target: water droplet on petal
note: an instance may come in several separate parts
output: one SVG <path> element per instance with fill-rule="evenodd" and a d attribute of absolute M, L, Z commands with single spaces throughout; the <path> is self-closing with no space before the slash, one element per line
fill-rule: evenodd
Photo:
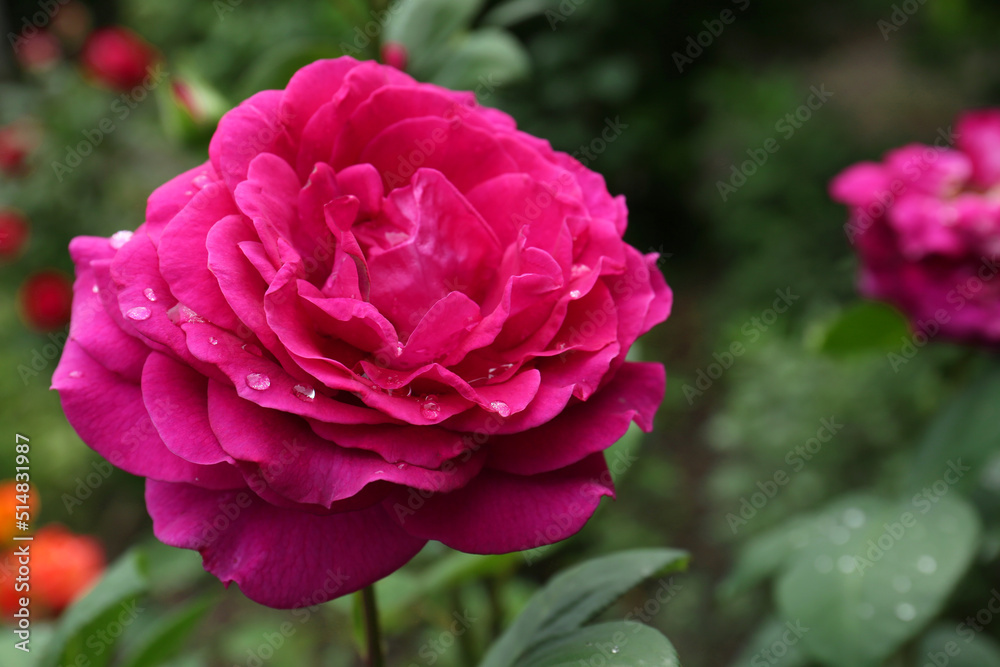
<path fill-rule="evenodd" d="M 114 233 L 110 238 L 109 241 L 112 248 L 117 250 L 124 246 L 133 236 L 134 232 L 125 230 Z"/>
<path fill-rule="evenodd" d="M 99 285 L 94 284 L 92 288 L 92 292 L 96 294 L 97 293 L 99 293 L 100 289 L 98 286 Z"/>
<path fill-rule="evenodd" d="M 577 278 L 591 271 L 590 267 L 584 264 L 574 264 L 571 268 L 571 274 L 572 278 Z"/>
<path fill-rule="evenodd" d="M 582 296 L 582 292 L 579 290 L 573 290 L 569 292 L 569 294 L 570 298 L 576 300 L 574 299 L 578 299 Z"/>
<path fill-rule="evenodd" d="M 299 399 L 306 402 L 311 402 L 315 399 L 316 393 L 315 389 L 311 386 L 300 384 L 296 384 L 293 388 L 294 395 Z"/>
<path fill-rule="evenodd" d="M 126 313 L 127 317 L 135 321 L 143 321 L 149 319 L 151 312 L 148 307 L 140 306 L 129 309 Z"/>
<path fill-rule="evenodd" d="M 406 469 L 408 465 L 404 462 L 399 462 L 401 463 L 396 464 L 397 469 L 402 470 Z"/>
<path fill-rule="evenodd" d="M 150 301 L 153 302 L 157 301 L 157 297 L 153 289 L 149 288 L 145 288 L 143 291 L 144 296 Z"/>
<path fill-rule="evenodd" d="M 270 387 L 271 381 L 267 375 L 260 373 L 251 373 L 246 376 L 247 385 L 254 390 L 262 391 L 267 389 Z"/>
<path fill-rule="evenodd" d="M 202 318 L 194 311 L 190 308 L 180 303 L 177 303 L 167 311 L 167 316 L 174 324 L 179 325 L 189 322 L 205 322 L 204 318 Z"/>
<path fill-rule="evenodd" d="M 75 370 L 74 371 L 70 371 L 68 374 L 70 378 L 78 379 L 82 377 L 83 377 L 83 373 L 81 371 Z"/>
<path fill-rule="evenodd" d="M 917 568 L 921 573 L 929 575 L 934 573 L 937 569 L 938 566 L 935 558 L 928 555 L 923 555 L 918 558 L 917 563 Z"/>
<path fill-rule="evenodd" d="M 402 355 L 403 353 L 403 347 L 402 343 L 397 343 L 396 350 L 396 356 L 398 357 Z"/>
<path fill-rule="evenodd" d="M 209 336 L 208 341 L 211 345 L 218 345 L 219 340 L 214 337 L 210 337 Z"/>
<path fill-rule="evenodd" d="M 207 174 L 203 173 L 197 176 L 192 180 L 192 184 L 199 190 L 205 187 L 210 184 L 211 180 Z"/>
<path fill-rule="evenodd" d="M 494 401 L 489 404 L 491 409 L 502 417 L 506 418 L 506 417 L 510 416 L 511 412 L 509 405 L 504 402 L 500 401 Z"/>
<path fill-rule="evenodd" d="M 440 412 L 440 406 L 435 402 L 436 396 L 428 395 L 425 401 L 421 406 L 421 414 L 427 419 L 436 419 Z"/>
<path fill-rule="evenodd" d="M 892 586 L 898 593 L 907 593 L 912 587 L 912 583 L 910 577 L 903 575 L 898 575 L 893 578 Z"/>
<path fill-rule="evenodd" d="M 245 351 L 258 357 L 263 357 L 263 353 L 261 349 L 255 345 L 251 343 L 245 343 L 240 347 Z"/>
<path fill-rule="evenodd" d="M 899 603 L 895 609 L 895 614 L 901 621 L 910 621 L 916 618 L 917 612 L 916 608 L 912 604 L 906 603 Z"/>

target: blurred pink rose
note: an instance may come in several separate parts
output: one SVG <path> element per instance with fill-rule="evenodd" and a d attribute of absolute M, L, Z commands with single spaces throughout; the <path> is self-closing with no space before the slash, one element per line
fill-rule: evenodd
<path fill-rule="evenodd" d="M 281 608 L 309 605 L 359 589 L 401 567 L 430 539 L 472 553 L 502 553 L 545 545 L 578 532 L 613 486 L 602 453 L 634 422 L 648 430 L 664 392 L 663 366 L 624 360 L 637 337 L 668 316 L 672 297 L 652 254 L 645 256 L 622 241 L 627 215 L 624 199 L 610 196 L 601 177 L 541 140 L 518 131 L 509 115 L 476 105 L 474 96 L 420 83 L 394 68 L 344 57 L 300 69 L 285 90 L 259 92 L 223 117 L 209 147 L 210 160 L 163 185 L 149 199 L 145 223 L 134 233 L 75 238 L 70 247 L 77 271 L 70 338 L 54 378 L 67 416 L 84 441 L 118 466 L 147 480 L 146 499 L 156 535 L 169 545 L 200 550 L 207 569 L 261 603 Z"/>
<path fill-rule="evenodd" d="M 993 344 L 1000 340 L 1000 229 L 1000 110 L 966 112 L 958 121 L 954 133 L 942 131 L 935 146 L 912 144 L 888 153 L 882 163 L 859 163 L 845 170 L 830 183 L 831 197 L 849 207 L 851 220 L 844 227 L 861 258 L 860 289 L 865 295 L 892 303 L 909 316 L 915 328 L 931 336 L 938 332 L 950 339 Z"/>

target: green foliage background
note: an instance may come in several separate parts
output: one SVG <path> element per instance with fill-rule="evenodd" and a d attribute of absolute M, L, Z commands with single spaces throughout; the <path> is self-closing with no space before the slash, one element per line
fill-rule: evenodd
<path fill-rule="evenodd" d="M 381 585 L 392 665 L 475 665 L 491 638 L 511 621 L 540 582 L 569 564 L 627 547 L 671 546 L 690 550 L 693 562 L 676 595 L 647 621 L 672 639 L 685 666 L 830 664 L 918 666 L 956 636 L 956 625 L 985 606 L 999 580 L 1000 533 L 995 510 L 1000 504 L 1000 429 L 992 417 L 999 394 L 988 353 L 935 342 L 894 370 L 887 356 L 903 349 L 898 316 L 855 308 L 854 258 L 842 228 L 847 214 L 827 199 L 826 184 L 842 167 L 912 141 L 932 143 L 963 109 L 995 104 L 1000 93 L 1000 7 L 985 0 L 895 3 L 876 0 L 826 0 L 808 3 L 750 0 L 696 4 L 661 0 L 529 0 L 479 3 L 441 0 L 446 12 L 479 29 L 508 31 L 471 41 L 465 28 L 411 59 L 418 77 L 477 88 L 491 72 L 506 84 L 482 99 L 513 114 L 522 128 L 571 153 L 593 142 L 610 120 L 625 128 L 588 166 L 606 175 L 611 192 L 626 194 L 631 212 L 628 240 L 639 249 L 662 252 L 661 267 L 677 296 L 672 319 L 644 339 L 641 355 L 668 365 L 668 394 L 652 436 L 630 435 L 608 455 L 632 463 L 619 477 L 618 501 L 604 504 L 583 533 L 543 553 L 472 560 L 430 547 L 413 564 Z M 169 177 L 204 160 L 208 133 L 180 123 L 163 90 L 155 90 L 61 182 L 50 167 L 108 114 L 114 95 L 86 84 L 70 60 L 40 77 L 18 72 L 8 47 L 0 60 L 0 124 L 28 115 L 40 119 L 47 133 L 28 177 L 0 180 L 0 204 L 20 207 L 32 219 L 32 240 L 24 257 L 0 267 L 0 419 L 12 443 L 15 430 L 31 435 L 38 461 L 33 468 L 42 495 L 41 523 L 58 522 L 99 537 L 112 557 L 150 536 L 140 480 L 117 471 L 81 504 L 65 504 L 97 458 L 70 429 L 48 384 L 55 362 L 44 358 L 50 339 L 21 325 L 14 294 L 28 272 L 47 266 L 72 271 L 65 246 L 77 234 L 105 235 L 140 224 L 148 192 Z M 198 77 L 230 105 L 259 89 L 283 86 L 291 72 L 315 58 L 340 55 L 369 18 L 367 4 L 353 0 L 262 2 L 125 0 L 90 4 L 96 22 L 127 24 L 163 51 L 170 74 Z M 898 545 L 916 558 L 936 544 L 939 567 L 911 621 L 900 620 L 891 582 L 872 591 L 876 632 L 837 631 L 840 589 L 808 566 L 833 551 L 824 522 L 838 512 L 863 508 L 870 517 L 894 514 L 888 499 L 908 498 L 933 481 L 952 451 L 975 468 L 949 499 L 973 510 L 966 528 L 962 535 L 930 534 Z M 354 664 L 349 601 L 340 601 L 309 612 L 315 622 L 256 606 L 202 574 L 196 554 L 150 547 L 150 572 L 160 572 L 147 603 L 156 612 L 142 615 L 124 641 L 139 646 L 165 616 L 211 595 L 213 604 L 179 635 L 177 665 L 245 664 L 249 656 L 286 620 L 293 628 L 270 664 Z M 778 641 L 790 611 L 815 612 L 822 603 L 827 618 L 773 663 L 760 652 Z M 999 665 L 1000 624 L 987 625 L 951 664 Z M 773 137 L 781 147 L 724 201 L 718 186 Z M 443 652 L 420 653 L 450 627 L 452 608 L 467 609 L 480 620 Z M 814 86 L 833 95 L 788 137 L 780 123 L 808 99 Z M 816 435 L 826 418 L 843 425 L 801 468 L 787 457 Z M 740 506 L 783 470 L 790 478 L 753 516 L 740 515 Z M 709 387 L 696 382 L 735 342 L 746 350 Z M 648 602 L 659 584 L 652 581 L 605 614 L 611 621 Z M 799 297 L 772 325 L 760 324 L 780 289 Z M 38 5 L 20 0 L 6 8 L 8 30 Z M 708 31 L 726 10 L 735 18 L 716 37 Z M 37 354 L 44 360 L 37 374 L 21 372 Z M 950 422 L 930 428 L 952 402 Z M 828 657 L 830 643 L 842 650 L 843 664 Z M 358 57 L 376 57 L 371 45 Z"/>

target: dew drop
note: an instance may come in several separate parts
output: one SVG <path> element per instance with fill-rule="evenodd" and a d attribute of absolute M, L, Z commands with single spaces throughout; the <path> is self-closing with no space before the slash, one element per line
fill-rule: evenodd
<path fill-rule="evenodd" d="M 899 603 L 895 609 L 895 614 L 901 621 L 911 621 L 916 618 L 917 612 L 916 608 L 912 604 L 906 603 Z"/>
<path fill-rule="evenodd" d="M 845 554 L 839 557 L 837 563 L 838 569 L 845 574 L 850 574 L 855 570 L 856 564 L 853 557 Z"/>
<path fill-rule="evenodd" d="M 96 294 L 97 293 L 99 293 L 100 289 L 98 286 L 99 285 L 94 284 L 92 288 L 92 292 Z"/>
<path fill-rule="evenodd" d="M 912 587 L 912 583 L 909 577 L 904 575 L 898 575 L 893 578 L 892 586 L 896 592 L 903 593 L 907 593 Z"/>
<path fill-rule="evenodd" d="M 582 296 L 582 292 L 579 290 L 573 290 L 569 292 L 569 295 L 571 299 L 578 299 Z"/>
<path fill-rule="evenodd" d="M 197 176 L 192 180 L 192 184 L 198 189 L 200 190 L 210 184 L 211 180 L 206 173 L 202 173 Z"/>
<path fill-rule="evenodd" d="M 832 558 L 827 555 L 819 555 L 814 562 L 814 566 L 817 572 L 824 574 L 832 572 L 834 565 Z"/>
<path fill-rule="evenodd" d="M 254 390 L 262 391 L 267 389 L 270 387 L 271 381 L 267 375 L 260 373 L 251 373 L 246 376 L 247 385 Z"/>
<path fill-rule="evenodd" d="M 440 414 L 440 406 L 435 401 L 436 396 L 428 395 L 425 401 L 421 406 L 421 414 L 427 419 L 434 419 Z"/>
<path fill-rule="evenodd" d="M 135 321 L 143 321 L 149 319 L 151 312 L 148 307 L 140 306 L 129 309 L 126 313 L 127 317 Z"/>
<path fill-rule="evenodd" d="M 584 264 L 574 264 L 571 268 L 571 274 L 572 278 L 577 278 L 591 271 L 591 267 Z"/>
<path fill-rule="evenodd" d="M 177 303 L 167 311 L 167 316 L 174 324 L 179 325 L 189 322 L 205 322 L 204 318 L 200 317 L 197 313 L 190 308 L 180 303 Z"/>
<path fill-rule="evenodd" d="M 500 401 L 494 401 L 490 403 L 491 409 L 502 417 L 505 418 L 510 416 L 511 412 L 509 405 L 504 402 Z"/>
<path fill-rule="evenodd" d="M 83 377 L 83 373 L 81 371 L 75 370 L 74 371 L 70 371 L 68 374 L 70 378 L 78 379 L 82 377 Z"/>
<path fill-rule="evenodd" d="M 917 568 L 921 573 L 929 575 L 934 573 L 937 569 L 937 562 L 932 556 L 926 555 L 918 557 L 917 564 Z"/>
<path fill-rule="evenodd" d="M 402 470 L 406 469 L 407 468 L 407 464 L 405 462 L 401 462 L 396 464 L 397 469 Z"/>
<path fill-rule="evenodd" d="M 851 529 L 856 529 L 860 528 L 864 525 L 866 518 L 865 513 L 861 510 L 857 508 L 848 508 L 843 515 L 843 521 L 846 526 Z"/>
<path fill-rule="evenodd" d="M 395 351 L 397 357 L 401 356 L 403 353 L 403 347 L 402 343 L 397 343 L 396 349 L 396 353 Z"/>
<path fill-rule="evenodd" d="M 315 389 L 311 386 L 300 384 L 296 384 L 293 388 L 294 395 L 299 399 L 306 402 L 311 402 L 315 399 L 316 393 Z"/>
<path fill-rule="evenodd" d="M 620 651 L 619 647 L 617 646 L 613 646 L 610 651 L 610 653 L 614 654 L 618 654 Z"/>
<path fill-rule="evenodd" d="M 134 233 L 131 231 L 123 230 L 115 233 L 110 237 L 109 241 L 112 248 L 117 250 L 124 246 L 132 237 Z"/>
<path fill-rule="evenodd" d="M 214 337 L 209 337 L 208 340 L 209 343 L 214 346 L 214 345 L 218 345 L 219 340 Z"/>
<path fill-rule="evenodd" d="M 144 296 L 150 301 L 153 302 L 157 301 L 157 296 L 152 288 L 145 288 L 143 291 Z"/>

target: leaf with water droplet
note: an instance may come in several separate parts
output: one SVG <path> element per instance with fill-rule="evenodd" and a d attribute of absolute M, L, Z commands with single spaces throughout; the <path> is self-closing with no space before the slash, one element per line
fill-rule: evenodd
<path fill-rule="evenodd" d="M 580 665 L 601 665 L 605 667 L 635 667 L 644 663 L 664 667 L 671 666 L 680 667 L 676 651 L 668 639 L 656 629 L 638 623 L 618 621 L 587 626 L 560 637 L 549 640 L 537 646 L 517 661 L 517 667 L 576 667 Z"/>

